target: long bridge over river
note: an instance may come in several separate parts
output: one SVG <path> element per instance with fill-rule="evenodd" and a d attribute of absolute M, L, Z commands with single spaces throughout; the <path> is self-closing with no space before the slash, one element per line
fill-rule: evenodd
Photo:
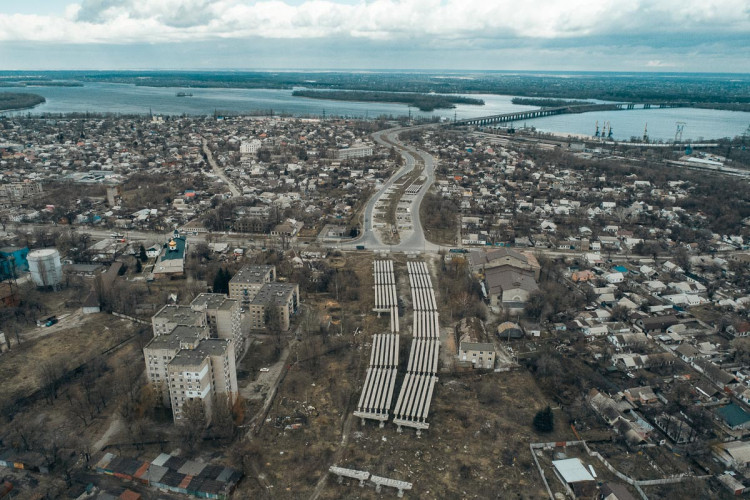
<path fill-rule="evenodd" d="M 556 107 L 542 108 L 534 110 L 520 111 L 502 114 L 458 120 L 451 123 L 451 125 L 458 126 L 466 125 L 481 126 L 485 126 L 500 123 L 505 123 L 563 114 L 571 114 L 601 111 L 630 110 L 635 109 L 667 108 L 678 107 L 680 105 L 667 103 L 657 104 L 616 103 L 614 104 L 586 104 Z"/>

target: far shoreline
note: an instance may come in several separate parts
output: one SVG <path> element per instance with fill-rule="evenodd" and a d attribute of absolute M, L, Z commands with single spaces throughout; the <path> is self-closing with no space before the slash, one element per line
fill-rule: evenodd
<path fill-rule="evenodd" d="M 0 92 L 0 112 L 13 111 L 21 111 L 35 108 L 36 107 L 47 102 L 47 99 L 43 96 L 38 94 L 22 92 Z"/>

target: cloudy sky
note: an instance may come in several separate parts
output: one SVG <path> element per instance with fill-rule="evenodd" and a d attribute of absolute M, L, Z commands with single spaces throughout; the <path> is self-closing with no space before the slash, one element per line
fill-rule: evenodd
<path fill-rule="evenodd" d="M 746 0 L 477 0 L 78 0 L 0 0 L 0 69 L 278 69 L 434 69 L 479 70 L 558 70 L 750 72 L 750 3 Z"/>

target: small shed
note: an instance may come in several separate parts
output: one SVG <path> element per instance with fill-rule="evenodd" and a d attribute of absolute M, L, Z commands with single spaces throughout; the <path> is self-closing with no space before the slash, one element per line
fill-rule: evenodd
<path fill-rule="evenodd" d="M 596 492 L 597 486 L 594 478 L 586 467 L 579 458 L 569 458 L 571 459 L 556 460 L 552 461 L 555 473 L 560 480 L 568 489 L 574 498 L 583 497 L 591 498 Z"/>

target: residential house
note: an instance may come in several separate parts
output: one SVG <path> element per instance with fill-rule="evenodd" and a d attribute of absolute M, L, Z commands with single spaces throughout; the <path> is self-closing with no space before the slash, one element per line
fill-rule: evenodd
<path fill-rule="evenodd" d="M 564 486 L 572 498 L 592 498 L 597 489 L 596 480 L 591 474 L 588 468 L 585 467 L 579 458 L 569 458 L 571 459 L 555 460 L 552 461 L 555 474 Z"/>
<path fill-rule="evenodd" d="M 661 316 L 644 318 L 637 320 L 636 324 L 646 333 L 652 333 L 663 332 L 670 326 L 679 323 L 679 319 L 673 315 L 669 315 L 665 316 Z"/>
<path fill-rule="evenodd" d="M 508 266 L 508 267 L 531 272 L 535 280 L 539 280 L 540 274 L 540 266 L 533 254 L 526 252 L 520 252 L 506 247 L 502 247 L 488 251 L 474 251 L 469 254 L 469 260 L 471 267 L 474 272 L 485 272 L 489 269 Z"/>
<path fill-rule="evenodd" d="M 629 402 L 644 405 L 656 403 L 658 399 L 651 386 L 643 386 L 641 387 L 632 388 L 624 390 L 624 395 Z"/>
<path fill-rule="evenodd" d="M 732 441 L 730 442 L 720 443 L 714 446 L 713 451 L 715 457 L 726 466 L 736 470 L 745 470 L 750 463 L 750 442 L 746 441 Z"/>
<path fill-rule="evenodd" d="M 733 430 L 742 430 L 750 428 L 750 414 L 737 404 L 733 402 L 725 406 L 721 407 L 717 410 L 718 416 L 722 419 L 723 423 L 729 428 Z"/>
<path fill-rule="evenodd" d="M 458 360 L 462 363 L 470 363 L 476 369 L 493 369 L 495 361 L 495 349 L 492 343 L 461 342 L 459 347 Z"/>
<path fill-rule="evenodd" d="M 538 286 L 532 272 L 506 266 L 491 268 L 485 271 L 485 283 L 487 286 L 488 294 L 491 306 L 497 306 L 501 305 L 506 308 L 515 309 L 523 308 L 532 293 L 538 290 Z"/>
<path fill-rule="evenodd" d="M 611 284 L 615 284 L 624 282 L 625 278 L 622 272 L 614 272 L 608 274 L 604 276 L 604 278 L 607 282 Z"/>
<path fill-rule="evenodd" d="M 695 361 L 694 365 L 697 370 L 701 372 L 713 383 L 720 389 L 725 391 L 738 386 L 739 382 L 735 376 L 724 370 L 709 360 L 702 359 Z"/>

